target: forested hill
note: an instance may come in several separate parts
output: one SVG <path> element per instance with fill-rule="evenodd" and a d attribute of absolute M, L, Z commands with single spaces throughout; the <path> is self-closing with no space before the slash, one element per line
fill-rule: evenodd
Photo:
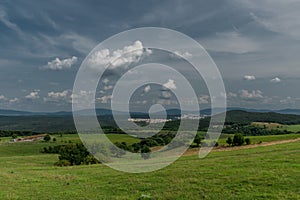
<path fill-rule="evenodd" d="M 234 110 L 232 111 L 228 111 L 226 117 L 226 124 L 240 123 L 245 124 L 253 122 L 268 122 L 284 124 L 290 125 L 288 124 L 300 124 L 300 117 L 299 115 L 285 114 L 281 114 L 273 112 L 264 113 L 254 112 L 249 112 L 238 110 Z"/>

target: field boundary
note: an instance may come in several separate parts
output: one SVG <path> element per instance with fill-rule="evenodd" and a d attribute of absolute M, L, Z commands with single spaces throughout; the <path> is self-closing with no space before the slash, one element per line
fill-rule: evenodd
<path fill-rule="evenodd" d="M 295 138 L 297 139 L 284 140 L 268 142 L 264 142 L 259 144 L 253 144 L 241 146 L 229 147 L 216 147 L 211 151 L 214 152 L 231 151 L 246 149 L 250 149 L 260 147 L 270 146 L 280 144 L 282 144 L 296 142 L 300 141 L 300 138 Z M 197 154 L 199 153 L 199 148 L 193 148 L 195 149 L 190 149 L 184 153 L 185 156 Z"/>

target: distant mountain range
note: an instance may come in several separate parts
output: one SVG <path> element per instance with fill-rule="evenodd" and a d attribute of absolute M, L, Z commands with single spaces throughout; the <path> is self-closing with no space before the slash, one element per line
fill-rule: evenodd
<path fill-rule="evenodd" d="M 233 107 L 229 107 L 228 106 L 227 111 L 232 111 L 237 110 L 250 112 L 259 113 L 272 113 L 287 114 L 300 115 L 300 109 L 283 109 L 279 110 L 263 109 L 253 109 L 247 108 Z M 211 115 L 211 109 L 205 109 L 203 111 L 199 111 L 204 115 Z M 217 108 L 217 109 L 213 111 L 215 111 L 215 113 L 220 113 L 217 111 L 221 110 Z"/>
<path fill-rule="evenodd" d="M 0 116 L 71 116 L 72 112 L 71 111 L 49 112 L 34 112 L 24 111 L 10 110 L 0 109 Z M 280 110 L 258 109 L 254 109 L 235 107 L 231 107 L 227 108 L 227 110 L 228 111 L 238 110 L 243 111 L 259 113 L 265 113 L 272 112 L 282 114 L 289 114 L 300 115 L 300 109 L 284 109 Z M 170 109 L 166 111 L 166 112 L 168 116 L 179 116 L 182 114 L 191 114 L 198 115 L 199 113 L 202 115 L 211 115 L 212 111 L 211 109 L 205 109 L 198 111 L 181 111 L 178 109 Z M 112 115 L 112 111 L 108 109 L 96 109 L 96 112 L 98 116 L 110 116 Z M 92 110 L 79 110 L 81 111 L 76 111 L 76 114 L 81 115 L 90 115 L 93 113 Z M 132 116 L 136 117 L 148 115 L 147 113 L 139 112 L 132 112 L 131 115 Z M 217 114 L 223 111 L 223 109 L 217 108 L 213 110 L 215 111 L 213 112 Z M 120 115 L 124 115 L 125 113 L 121 111 L 116 111 L 116 113 Z M 159 116 L 165 114 L 162 112 L 158 112 L 154 114 Z"/>

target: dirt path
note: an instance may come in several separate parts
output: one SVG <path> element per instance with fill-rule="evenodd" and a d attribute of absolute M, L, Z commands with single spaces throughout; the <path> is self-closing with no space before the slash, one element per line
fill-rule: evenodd
<path fill-rule="evenodd" d="M 295 142 L 300 141 L 300 138 L 296 138 L 298 139 L 285 140 L 269 142 L 264 142 L 260 144 L 254 144 L 242 146 L 230 147 L 217 147 L 212 150 L 213 152 L 226 151 L 231 151 L 245 149 L 249 149 L 259 147 L 275 145 L 280 144 Z M 199 148 L 193 148 L 195 149 L 190 149 L 187 151 L 186 151 L 184 155 L 191 155 L 198 154 L 199 152 Z"/>

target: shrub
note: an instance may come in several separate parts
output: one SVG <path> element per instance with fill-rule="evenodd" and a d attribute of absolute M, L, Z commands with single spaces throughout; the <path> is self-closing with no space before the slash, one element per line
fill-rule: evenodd
<path fill-rule="evenodd" d="M 226 143 L 230 146 L 231 146 L 233 142 L 231 137 L 228 137 L 226 141 Z"/>
<path fill-rule="evenodd" d="M 131 145 L 131 146 L 133 150 L 133 152 L 138 153 L 136 152 L 140 152 L 138 151 L 142 148 L 141 147 L 140 143 L 135 143 Z"/>
<path fill-rule="evenodd" d="M 197 134 L 194 139 L 194 143 L 198 146 L 196 147 L 199 147 L 201 142 L 201 138 L 199 134 Z"/>
<path fill-rule="evenodd" d="M 59 167 L 66 166 L 71 166 L 71 163 L 67 160 L 60 160 L 53 165 L 57 166 L 61 166 Z"/>
<path fill-rule="evenodd" d="M 158 145 L 164 145 L 165 144 L 165 140 L 164 142 L 163 138 L 159 137 L 153 139 L 157 142 Z"/>
<path fill-rule="evenodd" d="M 251 144 L 251 140 L 248 138 L 246 138 L 245 141 L 246 145 L 250 145 Z"/>
<path fill-rule="evenodd" d="M 240 146 L 244 144 L 245 140 L 244 141 L 244 136 L 242 134 L 238 133 L 237 132 L 234 136 L 233 141 L 233 145 L 236 146 Z"/>
<path fill-rule="evenodd" d="M 54 139 L 51 141 L 56 142 L 56 138 L 52 138 Z"/>
<path fill-rule="evenodd" d="M 211 143 L 211 147 L 218 147 L 219 146 L 218 142 L 214 141 L 212 142 Z"/>
<path fill-rule="evenodd" d="M 48 149 L 46 148 L 48 147 L 44 147 L 42 151 L 42 153 L 49 153 Z"/>
<path fill-rule="evenodd" d="M 116 144 L 114 145 L 121 149 L 125 150 L 126 151 L 132 151 L 131 146 L 127 146 L 127 143 L 126 142 L 122 142 L 122 143 L 117 142 L 113 144 Z"/>
<path fill-rule="evenodd" d="M 163 139 L 165 144 L 168 144 L 172 141 L 173 137 L 172 137 L 168 135 L 169 136 L 165 136 Z"/>
<path fill-rule="evenodd" d="M 68 145 L 62 146 L 59 151 L 60 157 L 59 155 L 59 160 L 66 160 L 70 162 L 70 165 L 79 165 L 83 163 L 85 158 L 89 155 L 89 153 L 83 145 L 84 144 L 80 144 L 72 145 L 74 144 L 70 144 Z"/>
<path fill-rule="evenodd" d="M 151 158 L 150 157 L 150 155 L 151 149 L 146 145 L 144 145 L 141 150 L 141 154 L 142 158 L 147 159 Z"/>
<path fill-rule="evenodd" d="M 87 158 L 85 158 L 83 163 L 87 165 L 92 164 L 97 164 L 100 162 L 92 155 L 90 154 L 85 157 Z"/>
<path fill-rule="evenodd" d="M 148 138 L 147 139 L 143 139 L 140 143 L 142 147 L 143 146 L 145 145 L 149 147 L 159 146 L 159 145 L 156 141 L 156 140 Z"/>
<path fill-rule="evenodd" d="M 12 137 L 12 139 L 15 139 L 19 136 L 17 134 L 13 134 Z"/>
<path fill-rule="evenodd" d="M 51 139 L 50 135 L 46 134 L 48 135 L 44 136 L 43 140 L 44 138 L 44 142 L 45 140 L 47 142 L 51 140 Z"/>

